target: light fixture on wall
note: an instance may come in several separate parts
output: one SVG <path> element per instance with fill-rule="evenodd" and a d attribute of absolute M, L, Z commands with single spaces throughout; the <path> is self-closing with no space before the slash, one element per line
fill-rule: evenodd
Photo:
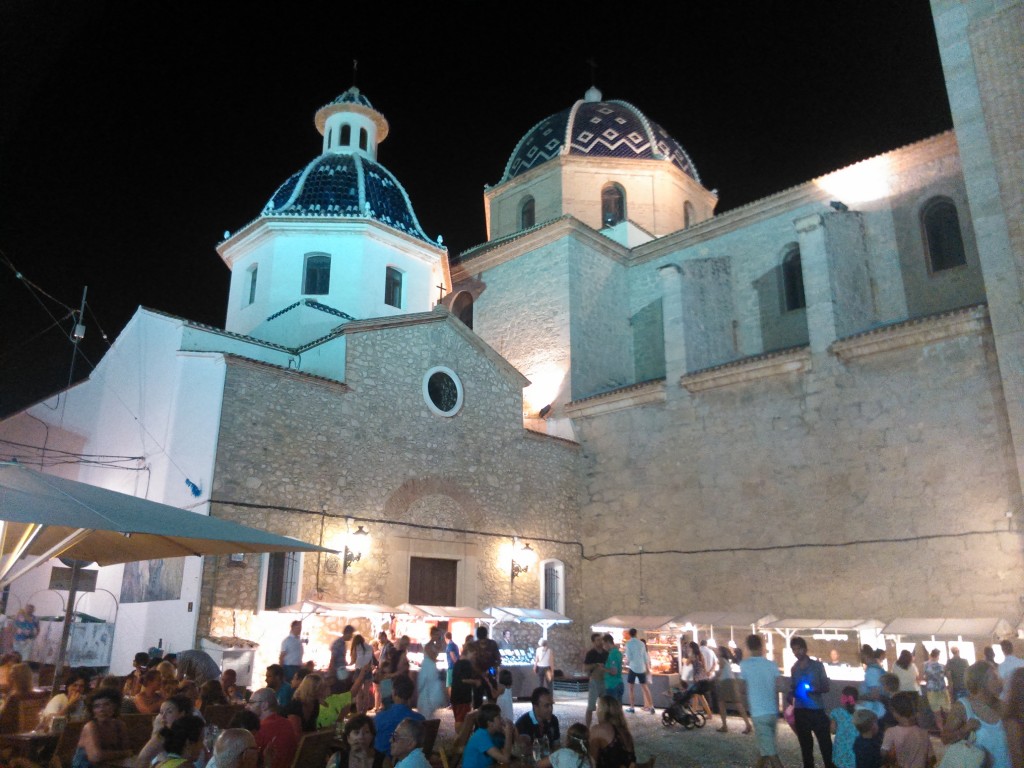
<path fill-rule="evenodd" d="M 347 573 L 354 563 L 359 562 L 366 548 L 369 541 L 369 534 L 362 525 L 359 525 L 357 531 L 347 536 L 343 552 L 342 567 L 343 573 Z"/>
<path fill-rule="evenodd" d="M 530 566 L 536 562 L 536 552 L 527 544 L 520 545 L 519 538 L 515 537 L 513 539 L 510 574 L 510 591 L 514 589 L 514 582 L 517 577 L 527 572 Z"/>

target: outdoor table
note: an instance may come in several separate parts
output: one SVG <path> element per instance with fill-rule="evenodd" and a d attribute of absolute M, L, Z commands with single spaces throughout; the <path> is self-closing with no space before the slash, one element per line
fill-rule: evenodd
<path fill-rule="evenodd" d="M 45 765 L 50 759 L 57 745 L 58 734 L 53 734 L 33 731 L 24 733 L 0 735 L 0 749 L 11 749 L 13 757 L 22 757 L 40 765 Z"/>

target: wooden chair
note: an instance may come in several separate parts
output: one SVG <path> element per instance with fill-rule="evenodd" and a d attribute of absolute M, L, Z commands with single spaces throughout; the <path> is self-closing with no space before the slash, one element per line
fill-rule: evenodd
<path fill-rule="evenodd" d="M 215 725 L 222 729 L 228 728 L 237 713 L 243 710 L 245 706 L 241 704 L 229 705 L 210 705 L 206 707 L 202 714 L 204 719 L 208 724 Z"/>
<path fill-rule="evenodd" d="M 70 768 L 75 751 L 86 721 L 73 721 L 66 724 L 58 739 L 54 754 L 50 762 L 51 768 Z"/>
<path fill-rule="evenodd" d="M 333 727 L 313 732 L 303 734 L 293 759 L 292 768 L 307 768 L 324 766 L 333 750 L 331 745 L 335 735 Z"/>
<path fill-rule="evenodd" d="M 128 747 L 133 753 L 137 754 L 148 741 L 152 735 L 154 715 L 140 714 L 139 713 L 122 715 L 121 718 L 125 724 L 127 732 Z"/>
<path fill-rule="evenodd" d="M 434 747 L 437 737 L 440 725 L 440 719 L 432 719 L 424 721 L 424 742 L 422 748 L 425 756 L 429 757 L 433 752 Z"/>
<path fill-rule="evenodd" d="M 21 700 L 18 710 L 18 733 L 24 733 L 34 730 L 39 726 L 43 710 L 47 704 L 48 700 L 45 694 L 40 695 L 27 698 Z"/>

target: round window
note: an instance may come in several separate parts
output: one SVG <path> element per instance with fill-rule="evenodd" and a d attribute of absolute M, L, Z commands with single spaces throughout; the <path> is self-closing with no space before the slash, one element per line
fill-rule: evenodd
<path fill-rule="evenodd" d="M 428 407 L 436 414 L 447 417 L 454 416 L 462 407 L 464 394 L 460 378 L 450 369 L 443 366 L 436 366 L 427 371 L 423 380 L 423 396 Z"/>

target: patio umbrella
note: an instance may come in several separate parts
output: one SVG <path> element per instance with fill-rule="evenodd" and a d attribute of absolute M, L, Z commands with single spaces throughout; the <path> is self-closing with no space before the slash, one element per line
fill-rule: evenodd
<path fill-rule="evenodd" d="M 172 557 L 248 553 L 332 550 L 246 526 L 32 470 L 16 463 L 0 463 L 0 555 L 7 556 L 0 567 L 0 588 L 56 556 L 73 559 L 72 579 L 55 679 L 57 685 L 70 630 L 71 618 L 80 567 L 91 562 L 103 565 Z"/>

